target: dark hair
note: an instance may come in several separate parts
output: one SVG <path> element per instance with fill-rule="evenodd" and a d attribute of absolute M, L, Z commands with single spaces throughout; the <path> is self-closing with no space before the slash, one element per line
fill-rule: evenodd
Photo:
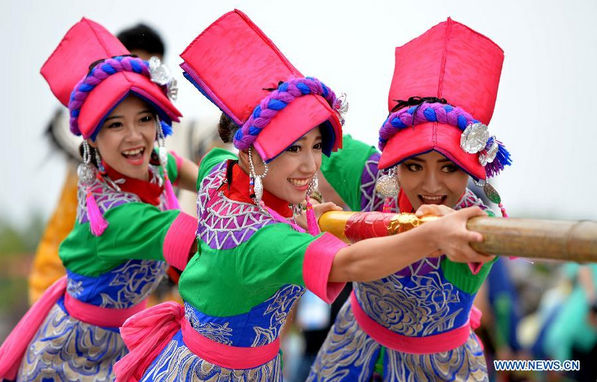
<path fill-rule="evenodd" d="M 117 34 L 117 37 L 129 51 L 136 50 L 142 50 L 152 54 L 158 54 L 164 57 L 165 51 L 165 47 L 162 39 L 158 33 L 154 29 L 143 23 L 138 23 L 140 24 L 124 30 Z"/>
<path fill-rule="evenodd" d="M 222 113 L 218 125 L 218 133 L 221 139 L 225 143 L 232 143 L 235 134 L 239 127 L 233 120 L 224 113 Z"/>

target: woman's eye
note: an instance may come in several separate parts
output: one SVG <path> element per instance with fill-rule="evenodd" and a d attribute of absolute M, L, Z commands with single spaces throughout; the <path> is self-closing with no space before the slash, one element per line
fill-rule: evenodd
<path fill-rule="evenodd" d="M 316 144 L 312 147 L 316 150 L 322 150 L 322 143 L 320 142 Z"/>
<path fill-rule="evenodd" d="M 458 168 L 456 166 L 452 165 L 447 165 L 442 167 L 442 172 L 447 173 L 452 173 L 458 170 Z"/>
<path fill-rule="evenodd" d="M 422 170 L 423 169 L 421 165 L 412 163 L 410 164 L 406 164 L 406 168 L 407 167 L 409 171 L 413 172 L 417 172 Z"/>
<path fill-rule="evenodd" d="M 120 122 L 114 122 L 110 124 L 106 127 L 111 128 L 116 128 L 121 127 L 124 125 Z"/>
<path fill-rule="evenodd" d="M 290 146 L 287 150 L 289 152 L 299 152 L 300 150 L 300 146 L 296 145 L 292 145 L 294 146 Z"/>
<path fill-rule="evenodd" d="M 153 120 L 153 117 L 149 115 L 145 116 L 140 119 L 140 122 L 145 123 L 149 122 Z"/>

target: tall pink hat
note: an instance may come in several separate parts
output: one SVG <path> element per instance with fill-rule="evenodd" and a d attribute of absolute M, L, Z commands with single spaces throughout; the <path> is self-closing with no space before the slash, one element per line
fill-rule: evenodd
<path fill-rule="evenodd" d="M 103 121 L 109 114 L 127 95 L 132 93 L 148 102 L 155 107 L 162 120 L 169 124 L 173 121 L 178 121 L 181 114 L 168 99 L 166 87 L 151 81 L 154 75 L 149 63 L 138 58 L 130 56 L 130 53 L 118 39 L 96 22 L 83 18 L 69 30 L 53 53 L 42 67 L 41 73 L 48 83 L 52 91 L 62 104 L 69 107 L 71 130 L 75 135 L 81 135 L 86 139 L 95 137 Z M 94 67 L 89 67 L 96 63 Z"/>
<path fill-rule="evenodd" d="M 484 180 L 495 175 L 511 162 L 510 155 L 501 142 L 494 136 L 490 136 L 487 126 L 493 114 L 504 56 L 503 50 L 488 38 L 449 18 L 400 48 L 396 48 L 396 63 L 394 75 L 390 89 L 388 107 L 391 113 L 380 130 L 380 147 L 383 151 L 379 164 L 381 169 L 391 167 L 410 157 L 434 150 L 443 154 L 476 179 Z"/>
<path fill-rule="evenodd" d="M 287 59 L 264 33 L 242 12 L 235 10 L 224 15 L 214 22 L 193 41 L 182 54 L 184 75 L 190 81 L 240 127 L 234 138 L 234 146 L 242 150 L 253 145 L 263 159 L 269 162 L 314 127 L 321 125 L 324 138 L 324 153 L 328 154 L 341 147 L 342 127 L 338 111 L 342 105 L 331 90 L 317 79 L 304 77 Z"/>

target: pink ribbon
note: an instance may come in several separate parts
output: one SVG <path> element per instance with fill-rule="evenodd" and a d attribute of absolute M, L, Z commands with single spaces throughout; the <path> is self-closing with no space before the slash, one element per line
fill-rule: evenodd
<path fill-rule="evenodd" d="M 51 309 L 64 294 L 66 290 L 67 282 L 67 277 L 63 276 L 48 288 L 41 297 L 28 311 L 22 318 L 7 338 L 0 348 L 0 379 L 14 380 L 22 360 L 27 349 L 41 325 L 48 315 Z"/>

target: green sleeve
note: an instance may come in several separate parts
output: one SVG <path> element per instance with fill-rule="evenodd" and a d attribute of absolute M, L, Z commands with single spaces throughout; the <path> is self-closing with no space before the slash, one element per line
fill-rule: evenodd
<path fill-rule="evenodd" d="M 168 155 L 167 170 L 169 179 L 173 184 L 177 182 L 179 174 L 178 173 L 178 169 L 177 160 L 175 156 L 169 152 Z"/>
<path fill-rule="evenodd" d="M 230 159 L 234 160 L 238 159 L 236 155 L 227 150 L 219 148 L 214 148 L 207 153 L 202 159 L 199 167 L 199 171 L 197 183 L 197 190 L 199 190 L 201 182 L 206 176 L 210 174 L 211 170 L 217 165 L 222 162 Z"/>
<path fill-rule="evenodd" d="M 284 285 L 291 284 L 304 286 L 303 273 L 303 262 L 307 248 L 316 238 L 308 234 L 295 231 L 288 224 L 278 223 L 265 226 L 255 233 L 245 245 L 242 256 L 237 257 L 236 262 L 237 275 L 248 294 L 263 294 L 263 297 L 268 298 L 272 292 Z"/>
<path fill-rule="evenodd" d="M 378 151 L 375 148 L 357 140 L 355 140 L 349 135 L 343 136 L 343 148 L 337 151 L 332 153 L 330 157 L 324 156 L 322 162 L 321 170 L 325 178 L 339 195 L 348 205 L 351 210 L 356 211 L 361 211 L 361 181 L 364 168 L 368 159 Z"/>
<path fill-rule="evenodd" d="M 101 236 L 95 236 L 91 233 L 89 221 L 82 224 L 77 222 L 71 232 L 59 246 L 59 255 L 65 267 L 78 274 L 95 277 L 131 259 L 143 259 L 164 260 L 163 249 L 164 239 L 173 222 L 181 212 L 177 210 L 163 212 L 151 205 L 138 202 L 131 202 L 110 209 L 103 214 L 109 225 Z"/>
<path fill-rule="evenodd" d="M 160 211 L 157 207 L 145 203 L 133 202 L 110 209 L 104 213 L 104 217 L 109 223 L 108 227 L 101 236 L 96 238 L 97 257 L 103 260 L 110 261 L 114 260 L 143 259 L 164 260 L 163 247 L 165 237 L 173 222 L 181 214 L 179 210 Z"/>

